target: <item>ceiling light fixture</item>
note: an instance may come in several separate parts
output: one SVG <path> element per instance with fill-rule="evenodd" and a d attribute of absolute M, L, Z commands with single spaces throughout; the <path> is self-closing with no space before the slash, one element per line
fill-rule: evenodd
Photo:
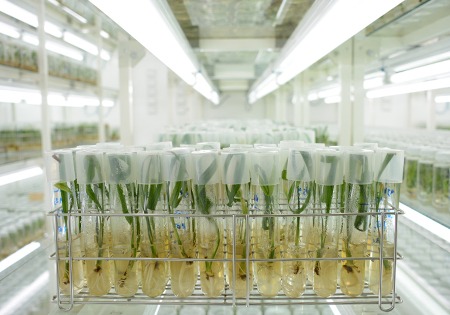
<path fill-rule="evenodd" d="M 391 75 L 390 80 L 393 83 L 399 83 L 408 82 L 421 79 L 447 74 L 449 73 L 450 65 L 450 60 L 445 60 L 447 61 L 443 61 L 431 64 L 400 72 Z"/>
<path fill-rule="evenodd" d="M 60 38 L 63 36 L 63 32 L 61 28 L 54 24 L 49 22 L 45 22 L 44 27 L 45 32 L 55 37 Z"/>
<path fill-rule="evenodd" d="M 6 86 L 0 86 L 0 103 L 17 104 L 22 103 L 30 105 L 41 105 L 42 101 L 40 91 L 33 89 L 17 88 L 13 88 Z M 67 95 L 56 92 L 49 92 L 47 100 L 49 105 L 52 106 L 75 107 L 82 107 L 87 106 L 98 107 L 100 103 L 99 99 L 94 96 L 86 96 L 73 94 Z M 103 107 L 113 107 L 115 102 L 111 99 L 103 99 L 102 104 Z"/>
<path fill-rule="evenodd" d="M 7 24 L 0 22 L 0 33 L 10 37 L 18 39 L 21 35 L 20 31 L 17 29 Z"/>
<path fill-rule="evenodd" d="M 195 89 L 204 96 L 214 103 L 218 103 L 216 95 L 218 95 L 217 90 L 210 82 L 205 73 L 201 71 L 201 67 L 195 55 L 179 25 L 165 1 L 132 0 L 128 1 L 90 0 L 93 4 L 113 20 L 129 34 L 184 81 Z M 214 93 L 205 92 L 203 83 L 196 83 L 200 79 L 196 74 L 200 71 L 209 85 L 207 91 L 214 91 Z"/>
<path fill-rule="evenodd" d="M 450 52 L 445 52 L 438 54 L 434 55 L 421 59 L 417 60 L 404 64 L 394 67 L 393 71 L 395 72 L 399 72 L 407 70 L 430 64 L 444 60 L 449 59 L 450 59 Z"/>
<path fill-rule="evenodd" d="M 450 103 L 450 95 L 440 95 L 435 97 L 435 103 Z"/>
<path fill-rule="evenodd" d="M 61 9 L 73 17 L 80 22 L 84 24 L 86 24 L 88 22 L 86 18 L 83 17 L 71 9 L 67 7 L 64 7 Z"/>
<path fill-rule="evenodd" d="M 4 0 L 0 0 L 0 12 L 1 12 L 29 25 L 36 27 L 38 26 L 38 22 L 37 17 L 36 15 L 16 5 L 9 1 Z"/>
<path fill-rule="evenodd" d="M 44 25 L 44 29 L 46 33 L 55 37 L 61 38 L 68 43 L 94 55 L 98 55 L 98 50 L 97 46 L 72 33 L 65 31 L 63 32 L 62 28 L 50 22 L 46 21 Z M 38 27 L 38 21 L 36 15 L 6 0 L 0 0 L 0 11 L 31 26 Z M 20 32 L 8 25 L 0 22 L 0 33 L 4 34 L 11 37 L 16 38 L 20 38 Z M 46 46 L 46 48 L 52 51 L 80 61 L 83 60 L 83 56 L 80 54 L 73 51 L 69 52 L 67 47 L 60 50 L 53 50 Z M 32 45 L 37 46 L 39 42 L 37 36 L 29 34 L 23 36 L 23 40 Z M 110 53 L 103 49 L 100 54 L 102 59 L 109 61 L 111 58 Z M 100 35 L 108 39 L 109 34 L 101 30 Z M 77 15 L 75 12 L 67 8 L 63 8 L 67 13 Z M 82 23 L 87 23 L 87 20 L 78 15 L 79 19 Z M 56 43 L 49 45 L 52 47 L 64 47 Z"/>
<path fill-rule="evenodd" d="M 46 49 L 55 53 L 71 58 L 75 60 L 81 61 L 85 58 L 81 52 L 71 48 L 65 46 L 53 41 L 47 41 L 46 44 Z"/>
<path fill-rule="evenodd" d="M 279 86 L 279 85 L 276 79 L 277 78 L 277 74 L 276 73 L 272 73 L 259 85 L 258 89 L 251 91 L 248 97 L 248 100 L 249 104 L 252 104 L 264 96 L 276 90 Z"/>
<path fill-rule="evenodd" d="M 209 78 L 204 76 L 203 73 L 198 72 L 196 76 L 196 81 L 193 86 L 194 90 L 195 89 L 206 98 L 210 100 L 215 104 L 218 105 L 219 101 L 218 94 L 211 88 L 211 84 L 212 83 L 208 82 Z M 215 93 L 216 95 L 213 94 Z"/>
<path fill-rule="evenodd" d="M 32 105 L 37 105 L 41 104 L 41 97 L 40 92 L 36 90 L 22 89 L 13 89 L 6 87 L 0 89 L 0 103 L 24 103 Z"/>
<path fill-rule="evenodd" d="M 82 61 L 84 58 L 83 54 L 79 51 L 75 49 L 66 46 L 54 41 L 48 40 L 50 41 L 46 41 L 46 49 L 55 53 L 71 58 L 75 60 Z M 22 36 L 22 40 L 27 43 L 31 45 L 36 46 L 40 43 L 38 37 L 32 34 L 27 33 L 23 33 Z"/>
<path fill-rule="evenodd" d="M 55 6 L 58 6 L 59 8 L 60 4 L 57 0 L 49 0 L 47 1 Z"/>
<path fill-rule="evenodd" d="M 450 88 L 450 78 L 445 78 L 443 79 L 439 79 L 427 81 L 411 83 L 386 85 L 379 88 L 373 89 L 366 92 L 366 97 L 371 99 L 404 94 L 412 93 L 445 88 Z"/>
<path fill-rule="evenodd" d="M 13 183 L 19 181 L 35 177 L 40 175 L 44 173 L 41 167 L 35 166 L 36 167 L 31 167 L 23 169 L 19 171 L 11 172 L 0 176 L 0 186 L 2 186 Z"/>
<path fill-rule="evenodd" d="M 43 290 L 49 286 L 50 273 L 49 271 L 45 271 L 38 277 L 33 281 L 25 286 L 16 294 L 8 297 L 8 301 L 6 303 L 2 304 L 2 308 L 0 310 L 0 315 L 13 314 L 21 313 L 19 312 L 24 306 L 24 301 L 29 301 L 36 297 Z"/>
<path fill-rule="evenodd" d="M 85 51 L 93 55 L 97 55 L 98 53 L 98 47 L 95 45 L 72 33 L 67 31 L 65 31 L 63 37 L 64 41 Z"/>
<path fill-rule="evenodd" d="M 338 86 L 327 86 L 327 87 L 317 92 L 317 94 L 319 98 L 323 98 L 339 96 L 341 91 L 341 88 Z"/>
<path fill-rule="evenodd" d="M 364 89 L 371 89 L 382 86 L 384 83 L 384 78 L 382 77 L 373 77 L 375 78 L 364 79 L 363 86 Z"/>
<path fill-rule="evenodd" d="M 381 16 L 402 2 L 404 0 L 381 0 L 377 1 L 369 0 L 340 0 L 332 1 L 320 0 L 315 2 L 297 27 L 280 53 L 278 58 L 270 69 L 266 70 L 263 74 L 254 84 L 249 93 L 261 97 L 268 93 L 261 93 L 261 86 L 274 71 L 274 70 L 280 74 L 274 79 L 278 84 L 284 84 L 306 69 L 360 31 Z"/>
<path fill-rule="evenodd" d="M 315 101 L 319 99 L 317 92 L 311 92 L 313 93 L 309 93 L 307 98 L 309 102 L 310 101 Z"/>
<path fill-rule="evenodd" d="M 450 229 L 443 225 L 433 220 L 414 210 L 408 206 L 400 202 L 400 209 L 404 211 L 404 217 L 408 219 L 416 224 L 422 228 L 433 234 L 447 243 L 450 242 Z"/>
<path fill-rule="evenodd" d="M 110 38 L 110 37 L 109 33 L 105 32 L 107 31 L 101 30 L 100 32 L 100 36 L 106 39 Z"/>
<path fill-rule="evenodd" d="M 0 273 L 1 273 L 9 268 L 41 247 L 41 243 L 33 241 L 27 245 L 21 248 L 15 252 L 4 259 L 0 261 Z"/>
<path fill-rule="evenodd" d="M 29 33 L 23 33 L 22 36 L 22 41 L 29 44 L 34 46 L 38 46 L 39 44 L 39 40 L 37 36 Z"/>
<path fill-rule="evenodd" d="M 8 15 L 22 22 L 34 27 L 38 27 L 38 20 L 36 15 L 8 1 L 4 0 L 0 0 L 0 11 L 7 15 Z M 53 36 L 58 37 L 62 37 L 62 30 L 56 25 L 50 22 L 45 22 L 44 26 L 45 32 Z"/>
<path fill-rule="evenodd" d="M 335 96 L 329 96 L 324 98 L 324 103 L 327 104 L 333 104 L 340 103 L 341 101 L 341 96 L 337 95 Z"/>
<path fill-rule="evenodd" d="M 109 61 L 111 58 L 111 56 L 109 52 L 105 50 L 102 49 L 100 55 L 100 57 L 104 60 Z"/>

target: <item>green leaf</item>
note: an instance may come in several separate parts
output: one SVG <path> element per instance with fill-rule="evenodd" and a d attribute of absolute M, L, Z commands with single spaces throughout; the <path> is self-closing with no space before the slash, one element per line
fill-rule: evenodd
<path fill-rule="evenodd" d="M 213 160 L 213 161 L 204 172 L 200 176 L 198 181 L 203 185 L 208 183 L 215 174 L 218 166 L 217 164 L 217 160 Z"/>
<path fill-rule="evenodd" d="M 339 160 L 337 156 L 322 156 L 321 159 L 321 161 L 326 163 L 329 164 L 330 164 L 330 169 L 328 175 L 328 181 L 331 182 L 335 182 L 336 173 Z"/>
<path fill-rule="evenodd" d="M 323 187 L 323 202 L 325 202 L 326 206 L 326 213 L 330 213 L 331 209 L 332 200 L 333 196 L 334 186 L 332 185 L 328 185 Z"/>
<path fill-rule="evenodd" d="M 233 159 L 238 161 L 235 164 L 236 169 L 235 169 L 233 174 L 234 180 L 234 182 L 239 183 L 241 183 L 244 176 L 244 168 L 243 170 L 245 159 L 245 154 L 243 153 L 241 154 L 228 154 L 225 160 L 224 165 L 224 169 L 225 171 L 229 171 L 229 166 Z"/>
<path fill-rule="evenodd" d="M 241 185 L 239 184 L 233 184 L 231 187 L 231 191 L 228 187 L 228 185 L 225 185 L 227 197 L 228 197 L 228 201 L 227 205 L 228 207 L 232 207 L 234 200 L 235 202 L 235 197 L 236 195 L 239 191 Z"/>
<path fill-rule="evenodd" d="M 387 153 L 387 154 L 380 168 L 378 175 L 376 179 L 379 180 L 379 179 L 386 168 L 394 156 L 396 154 L 392 153 Z"/>
<path fill-rule="evenodd" d="M 97 174 L 101 182 L 102 178 L 101 166 L 99 162 L 96 157 L 97 156 L 92 155 L 88 155 L 84 161 L 85 167 L 87 171 L 87 182 L 89 183 L 93 182 L 93 181 Z"/>
<path fill-rule="evenodd" d="M 86 187 L 86 192 L 88 196 L 94 203 L 98 211 L 103 212 L 103 209 L 93 189 L 91 184 L 87 184 Z"/>
<path fill-rule="evenodd" d="M 70 194 L 71 192 L 71 191 L 69 187 L 66 183 L 62 182 L 57 182 L 59 183 L 55 183 L 54 186 L 55 187 Z"/>
<path fill-rule="evenodd" d="M 163 185 L 161 184 L 150 184 L 149 187 L 150 185 L 148 192 L 148 200 L 147 209 L 152 210 L 156 210 L 157 203 L 158 203 L 162 188 Z"/>
<path fill-rule="evenodd" d="M 294 181 L 289 188 L 287 195 L 287 199 L 288 203 L 291 201 L 294 191 L 296 187 L 297 186 L 295 181 Z"/>
<path fill-rule="evenodd" d="M 312 167 L 313 163 L 312 158 L 310 153 L 305 151 L 300 151 L 300 153 L 302 156 L 305 166 L 302 171 L 301 176 L 304 177 L 304 176 L 303 172 L 307 171 L 310 178 L 311 180 L 312 178 L 312 176 L 313 170 L 309 168 Z"/>
<path fill-rule="evenodd" d="M 263 185 L 262 184 L 261 187 L 266 186 L 264 187 L 274 186 L 272 185 L 265 185 L 263 184 L 267 183 L 269 182 L 269 178 L 267 175 L 267 174 L 263 168 L 258 165 L 255 165 L 256 170 L 259 176 L 259 180 L 261 184 L 262 181 Z M 272 167 L 272 171 L 271 178 L 276 178 L 274 177 L 278 174 L 274 174 L 276 167 Z"/>
<path fill-rule="evenodd" d="M 310 202 L 311 197 L 313 193 L 313 189 L 308 189 L 307 195 L 305 200 L 301 207 L 298 207 L 296 211 L 294 211 L 295 214 L 299 214 L 303 212 L 309 204 Z M 313 182 L 312 185 L 314 185 Z"/>
<path fill-rule="evenodd" d="M 367 213 L 369 201 L 366 195 L 365 186 L 366 185 L 359 185 L 360 194 L 359 195 L 358 213 Z M 360 231 L 366 231 L 367 229 L 367 215 L 357 215 L 355 219 L 354 226 L 354 227 Z"/>
<path fill-rule="evenodd" d="M 194 193 L 196 194 L 197 208 L 202 214 L 208 215 L 210 214 L 210 210 L 213 206 L 214 205 L 212 201 L 207 197 L 206 190 L 206 186 L 204 185 L 195 185 L 194 188 Z"/>
<path fill-rule="evenodd" d="M 285 169 L 283 169 L 281 175 L 281 176 L 283 180 L 287 180 L 287 170 Z"/>
<path fill-rule="evenodd" d="M 262 190 L 265 197 L 270 197 L 272 196 L 274 191 L 275 185 L 263 185 L 262 187 L 261 185 L 261 190 Z"/>
<path fill-rule="evenodd" d="M 172 210 L 178 207 L 182 199 L 182 196 L 180 196 L 181 191 L 183 184 L 183 182 L 181 181 L 177 181 L 175 184 L 173 190 L 172 188 L 172 192 L 169 197 L 169 206 L 170 206 Z"/>
<path fill-rule="evenodd" d="M 61 195 L 62 207 L 63 213 L 68 213 L 69 211 L 69 193 L 67 191 L 63 190 L 60 191 Z M 67 219 L 67 217 L 64 218 Z"/>
<path fill-rule="evenodd" d="M 121 205 L 122 211 L 125 214 L 129 214 L 129 212 L 127 207 L 126 198 L 123 189 L 120 184 L 117 184 L 117 188 L 119 199 Z M 130 225 L 132 225 L 133 221 L 133 218 L 130 216 L 125 216 L 125 218 Z"/>
<path fill-rule="evenodd" d="M 131 173 L 131 157 L 127 155 L 123 156 L 112 155 L 110 156 L 109 157 L 109 161 L 112 175 L 116 178 L 117 181 L 124 181 L 128 179 L 130 177 Z"/>

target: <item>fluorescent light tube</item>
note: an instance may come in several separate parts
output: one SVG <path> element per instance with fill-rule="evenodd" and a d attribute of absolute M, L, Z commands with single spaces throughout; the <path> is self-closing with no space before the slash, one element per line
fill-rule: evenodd
<path fill-rule="evenodd" d="M 323 89 L 317 92 L 317 94 L 319 98 L 323 98 L 339 96 L 341 91 L 340 87 L 328 87 L 325 89 Z"/>
<path fill-rule="evenodd" d="M 63 36 L 63 32 L 61 29 L 61 28 L 54 24 L 49 22 L 45 22 L 44 24 L 44 28 L 45 32 L 55 37 L 60 38 Z"/>
<path fill-rule="evenodd" d="M 0 22 L 0 33 L 10 37 L 18 39 L 21 35 L 20 31 L 13 27 L 9 25 L 2 22 Z"/>
<path fill-rule="evenodd" d="M 214 93 L 218 93 L 214 91 L 204 75 L 201 73 L 197 73 L 195 85 L 194 83 L 193 87 L 194 89 L 201 94 L 206 98 L 211 101 L 216 105 L 220 102 L 219 101 L 217 97 Z"/>
<path fill-rule="evenodd" d="M 435 97 L 435 103 L 450 103 L 450 95 L 440 95 Z"/>
<path fill-rule="evenodd" d="M 106 39 L 110 38 L 110 37 L 109 33 L 105 32 L 107 31 L 101 30 L 100 32 L 100 36 Z"/>
<path fill-rule="evenodd" d="M 42 101 L 40 91 L 27 89 L 16 89 L 5 86 L 1 86 L 0 89 L 0 103 L 25 103 L 31 105 L 41 105 Z M 65 96 L 60 93 L 50 92 L 47 99 L 49 106 L 56 106 L 77 107 L 92 106 L 94 107 L 99 106 L 100 102 L 98 98 L 93 96 L 73 95 Z M 115 102 L 111 99 L 104 99 L 102 102 L 103 107 L 113 107 Z"/>
<path fill-rule="evenodd" d="M 68 100 L 64 95 L 57 93 L 49 93 L 47 101 L 48 101 L 49 106 L 53 106 L 70 107 L 84 107 L 84 105 L 82 104 L 70 102 Z"/>
<path fill-rule="evenodd" d="M 299 26 L 295 31 L 287 49 L 283 53 L 282 60 L 277 68 L 281 73 L 278 81 L 283 84 L 291 79 L 350 38 L 387 12 L 404 0 L 397 0 L 393 1 L 385 0 L 376 1 L 368 0 L 338 0 L 336 1 L 316 1 Z"/>
<path fill-rule="evenodd" d="M 370 90 L 366 92 L 366 98 L 378 98 L 396 95 L 412 93 L 445 88 L 450 88 L 450 78 L 444 78 L 446 79 L 441 79 L 419 82 L 404 84 L 393 84 Z"/>
<path fill-rule="evenodd" d="M 398 66 L 393 69 L 394 72 L 399 72 L 411 69 L 430 64 L 440 61 L 448 59 L 450 59 L 450 52 L 446 52 L 444 53 L 443 53 L 431 56 L 418 60 L 404 64 Z"/>
<path fill-rule="evenodd" d="M 43 171 L 41 167 L 36 166 L 17 171 L 8 173 L 4 173 L 6 174 L 0 176 L 0 186 L 6 185 L 12 183 L 22 180 L 31 178 L 43 174 Z"/>
<path fill-rule="evenodd" d="M 38 27 L 38 22 L 37 17 L 36 15 L 10 2 L 5 0 L 0 0 L 0 11 L 14 18 L 34 27 Z"/>
<path fill-rule="evenodd" d="M 19 291 L 19 293 L 14 296 L 4 303 L 0 309 L 0 315 L 4 315 L 17 314 L 19 309 L 24 306 L 24 301 L 29 301 L 46 287 L 48 287 L 50 275 L 50 271 L 45 271 L 38 277 L 35 280 Z"/>
<path fill-rule="evenodd" d="M 249 94 L 248 100 L 249 104 L 253 104 L 255 102 L 259 99 L 275 90 L 279 87 L 279 85 L 277 81 L 277 75 L 276 73 L 272 73 L 253 91 Z"/>
<path fill-rule="evenodd" d="M 27 43 L 34 46 L 38 46 L 39 45 L 39 41 L 38 37 L 32 34 L 27 33 L 23 33 L 22 36 L 22 40 Z"/>
<path fill-rule="evenodd" d="M 105 107 L 113 107 L 114 105 L 114 101 L 112 100 L 103 100 L 102 102 L 102 106 Z"/>
<path fill-rule="evenodd" d="M 37 16 L 33 13 L 26 10 L 8 1 L 4 0 L 0 0 L 0 12 L 2 12 L 33 27 L 38 27 L 38 21 Z M 63 36 L 62 29 L 56 25 L 50 22 L 46 21 L 44 27 L 45 32 L 51 35 L 59 38 Z M 87 22 L 83 17 L 86 22 Z"/>
<path fill-rule="evenodd" d="M 75 60 L 82 61 L 84 58 L 83 54 L 79 51 L 58 43 L 53 41 L 46 41 L 46 49 L 55 53 L 71 58 Z"/>
<path fill-rule="evenodd" d="M 4 259 L 0 261 L 0 273 L 12 266 L 39 248 L 40 248 L 41 244 L 38 242 L 32 242 L 18 250 Z M 42 169 L 39 168 L 41 172 L 42 173 Z"/>
<path fill-rule="evenodd" d="M 105 50 L 102 49 L 100 55 L 103 60 L 109 61 L 111 58 L 111 56 L 109 52 Z"/>
<path fill-rule="evenodd" d="M 435 221 L 427 217 L 407 206 L 401 203 L 399 208 L 405 212 L 404 217 L 408 219 L 424 229 L 445 241 L 446 243 L 450 243 L 450 229 Z"/>
<path fill-rule="evenodd" d="M 99 99 L 95 97 L 84 96 L 80 95 L 72 95 L 68 96 L 67 101 L 68 106 L 72 106 L 77 107 L 88 106 L 97 107 L 101 104 L 100 103 Z M 109 99 L 104 99 L 102 102 L 102 106 L 105 107 L 113 107 L 114 105 L 114 101 Z"/>
<path fill-rule="evenodd" d="M 341 96 L 337 95 L 336 96 L 332 96 L 326 97 L 324 99 L 324 103 L 327 104 L 331 104 L 340 103 L 341 101 Z"/>
<path fill-rule="evenodd" d="M 90 0 L 91 2 L 113 20 L 158 59 L 189 85 L 196 85 L 196 75 L 201 69 L 200 64 L 185 37 L 178 23 L 164 1 L 133 0 L 125 1 L 95 0 Z M 215 87 L 208 82 L 209 88 L 204 90 L 200 83 L 198 88 L 204 92 L 201 94 L 211 100 L 216 97 L 209 91 L 216 91 Z"/>
<path fill-rule="evenodd" d="M 284 47 L 270 72 L 276 71 L 280 73 L 277 79 L 278 84 L 284 84 L 309 67 L 321 58 L 326 55 L 381 16 L 403 1 L 404 0 L 381 0 L 377 1 L 369 0 L 340 0 L 332 1 L 320 0 L 315 2 L 298 26 Z M 264 76 L 268 77 L 271 73 L 267 70 L 256 83 L 250 92 L 257 89 L 258 86 L 264 82 Z"/>
<path fill-rule="evenodd" d="M 99 100 L 96 98 L 92 97 L 88 97 L 73 95 L 74 96 L 70 96 L 67 98 L 67 102 L 70 104 L 78 104 L 84 106 L 99 106 Z"/>
<path fill-rule="evenodd" d="M 72 33 L 67 31 L 65 31 L 63 37 L 64 41 L 85 51 L 93 55 L 97 55 L 98 54 L 98 50 L 97 46 Z"/>
<path fill-rule="evenodd" d="M 56 0 L 49 0 L 47 1 L 55 6 L 60 6 L 60 3 Z"/>
<path fill-rule="evenodd" d="M 381 77 L 374 77 L 376 78 L 364 79 L 363 86 L 364 89 L 371 89 L 382 86 L 384 82 L 384 79 Z"/>
<path fill-rule="evenodd" d="M 308 96 L 308 101 L 315 101 L 319 99 L 317 92 L 312 92 L 314 93 L 309 93 Z"/>
<path fill-rule="evenodd" d="M 445 61 L 439 62 L 432 64 L 415 68 L 401 72 L 392 74 L 389 80 L 393 83 L 399 83 L 408 82 L 420 79 L 429 78 L 427 77 L 437 76 L 449 73 L 450 65 L 450 59 Z"/>
<path fill-rule="evenodd" d="M 28 90 L 22 89 L 18 90 L 10 89 L 0 89 L 0 103 L 24 103 L 32 105 L 37 105 L 41 104 L 41 97 L 40 93 L 36 90 Z"/>
<path fill-rule="evenodd" d="M 55 53 L 71 58 L 75 60 L 82 61 L 84 58 L 83 54 L 77 50 L 74 49 L 63 45 L 53 41 L 46 41 L 46 49 Z M 37 36 L 28 33 L 24 33 L 23 35 L 22 33 L 22 40 L 25 42 L 34 46 L 36 46 L 39 44 L 39 40 Z"/>
<path fill-rule="evenodd" d="M 63 7 L 62 10 L 69 14 L 80 22 L 84 24 L 88 23 L 87 22 L 87 19 L 86 19 L 74 11 L 67 7 Z"/>
<path fill-rule="evenodd" d="M 333 314 L 334 315 L 341 315 L 341 313 L 336 305 L 329 305 L 330 308 Z M 333 300 L 329 300 L 328 298 L 327 302 L 331 302 L 332 304 Z"/>

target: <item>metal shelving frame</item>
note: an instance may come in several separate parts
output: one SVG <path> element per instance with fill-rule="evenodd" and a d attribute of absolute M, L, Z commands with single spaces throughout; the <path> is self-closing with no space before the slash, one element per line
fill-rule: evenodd
<path fill-rule="evenodd" d="M 219 297 L 208 297 L 203 294 L 200 287 L 200 279 L 198 278 L 193 295 L 186 298 L 179 298 L 172 293 L 169 281 L 164 292 L 161 296 L 153 298 L 144 295 L 140 289 L 133 297 L 123 297 L 111 292 L 104 296 L 90 296 L 85 285 L 79 294 L 75 294 L 72 280 L 73 274 L 72 264 L 74 260 L 106 260 L 113 261 L 118 260 L 155 261 L 193 261 L 197 262 L 210 261 L 233 263 L 233 277 L 236 277 L 235 262 L 246 262 L 247 269 L 254 262 L 274 261 L 267 259 L 259 259 L 251 258 L 250 246 L 247 246 L 247 254 L 245 259 L 237 259 L 235 251 L 236 245 L 233 238 L 232 253 L 226 253 L 228 247 L 224 244 L 224 254 L 229 258 L 219 259 L 185 258 L 156 258 L 138 257 L 134 258 L 104 257 L 76 257 L 72 255 L 71 234 L 71 224 L 67 224 L 68 242 L 68 257 L 60 257 L 57 250 L 49 257 L 55 261 L 69 260 L 70 295 L 61 295 L 58 280 L 56 284 L 57 294 L 53 296 L 52 301 L 56 303 L 61 310 L 70 311 L 77 304 L 154 304 L 159 305 L 163 304 L 178 305 L 228 305 L 232 306 L 271 305 L 345 305 L 368 304 L 377 305 L 381 311 L 388 312 L 393 310 L 396 304 L 402 303 L 402 299 L 396 292 L 395 278 L 397 260 L 403 258 L 397 251 L 397 244 L 398 218 L 404 211 L 392 207 L 391 209 L 362 213 L 367 216 L 379 216 L 382 223 L 389 216 L 394 216 L 394 242 L 393 247 L 394 253 L 393 257 L 385 257 L 383 251 L 384 239 L 380 241 L 378 258 L 380 267 L 379 278 L 379 294 L 374 294 L 369 291 L 367 283 L 362 294 L 356 297 L 345 296 L 338 286 L 335 294 L 326 298 L 319 297 L 313 292 L 311 284 L 307 284 L 304 294 L 297 298 L 290 298 L 280 292 L 276 297 L 266 297 L 259 294 L 256 288 L 256 283 L 251 289 L 248 277 L 247 278 L 247 295 L 244 299 L 235 297 L 229 285 L 224 281 L 224 291 Z M 310 217 L 337 216 L 341 217 L 361 215 L 361 213 L 298 214 L 274 214 L 270 215 L 250 214 L 243 215 L 239 214 L 226 214 L 226 210 L 221 213 L 207 216 L 222 219 L 232 218 L 233 230 L 236 226 L 236 218 L 245 218 L 248 232 L 252 229 L 251 221 L 256 218 L 271 217 L 285 218 L 290 217 Z M 133 213 L 124 214 L 112 213 L 106 213 L 98 214 L 74 212 L 65 214 L 56 209 L 47 215 L 54 217 L 55 231 L 58 231 L 58 218 L 67 216 L 69 220 L 73 217 L 95 216 L 114 217 L 173 217 L 205 217 L 205 215 L 193 214 L 155 214 Z M 385 296 L 381 295 L 383 281 L 382 276 L 383 260 L 392 260 L 392 270 L 393 274 L 391 294 Z M 346 257 L 320 258 L 313 257 L 311 258 L 281 258 L 276 260 L 281 262 L 294 261 L 316 261 L 320 260 L 335 261 L 343 261 Z M 374 257 L 353 257 L 352 260 L 374 260 Z M 384 236 L 385 224 L 380 225 L 380 235 Z M 247 233 L 247 244 L 251 246 L 251 233 Z M 59 278 L 59 264 L 56 263 L 57 280 Z M 55 233 L 54 240 L 57 249 L 57 233 Z"/>

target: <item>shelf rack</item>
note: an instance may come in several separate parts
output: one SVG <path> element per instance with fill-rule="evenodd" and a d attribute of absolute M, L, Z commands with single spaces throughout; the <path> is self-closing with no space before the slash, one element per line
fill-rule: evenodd
<path fill-rule="evenodd" d="M 396 304 L 402 303 L 402 299 L 396 292 L 395 282 L 397 261 L 403 258 L 397 251 L 397 234 L 398 216 L 403 214 L 402 210 L 391 208 L 392 209 L 367 212 L 362 215 L 379 216 L 382 223 L 388 217 L 394 216 L 394 232 L 393 257 L 384 256 L 383 246 L 384 240 L 380 242 L 378 257 L 352 257 L 352 260 L 379 260 L 380 271 L 379 286 L 379 294 L 372 294 L 366 282 L 362 295 L 355 297 L 347 296 L 342 293 L 338 284 L 335 294 L 325 298 L 317 296 L 313 291 L 311 284 L 307 283 L 305 292 L 298 298 L 288 297 L 281 292 L 275 297 L 260 296 L 255 284 L 251 288 L 247 276 L 247 295 L 243 298 L 236 298 L 224 276 L 224 289 L 221 295 L 217 297 L 208 297 L 203 294 L 200 285 L 200 280 L 198 276 L 193 294 L 186 298 L 177 297 L 172 292 L 169 280 L 162 295 L 154 298 L 148 297 L 139 289 L 136 294 L 131 297 L 125 297 L 115 294 L 113 287 L 108 294 L 101 296 L 90 296 L 86 284 L 79 293 L 75 293 L 72 280 L 73 274 L 72 261 L 102 260 L 113 261 L 125 260 L 146 261 L 191 261 L 195 262 L 212 261 L 227 263 L 246 262 L 246 267 L 255 262 L 274 261 L 267 259 L 253 259 L 249 248 L 245 259 L 237 259 L 235 251 L 236 247 L 235 240 L 232 240 L 232 253 L 227 252 L 227 246 L 223 244 L 225 259 L 204 259 L 196 257 L 190 258 L 168 258 L 126 257 L 76 257 L 72 255 L 71 234 L 71 224 L 67 225 L 68 241 L 68 257 L 60 257 L 57 250 L 49 258 L 58 261 L 69 261 L 70 294 L 65 295 L 61 293 L 58 281 L 56 281 L 57 293 L 52 299 L 62 311 L 70 311 L 76 304 L 146 304 L 161 305 L 165 304 L 176 305 L 219 305 L 242 306 L 263 305 L 377 305 L 382 312 L 389 312 L 393 310 Z M 74 212 L 63 214 L 59 209 L 48 213 L 48 215 L 54 217 L 55 231 L 58 231 L 58 218 L 65 217 L 69 218 L 91 216 L 116 217 L 187 217 L 205 217 L 205 215 L 180 213 L 174 214 L 155 214 L 133 213 L 124 214 L 112 213 L 104 213 L 98 214 Z M 240 215 L 223 212 L 219 214 L 208 215 L 208 217 L 227 219 L 232 219 L 233 229 L 236 225 L 236 218 L 244 218 L 249 231 L 254 218 L 268 217 L 284 218 L 289 217 L 326 217 L 336 216 L 340 217 L 361 215 L 361 213 L 295 214 L 276 214 L 268 215 L 252 214 Z M 392 292 L 388 295 L 382 297 L 381 292 L 383 284 L 382 273 L 383 263 L 386 260 L 392 261 Z M 297 261 L 344 261 L 345 257 L 323 258 L 281 258 L 276 260 L 280 262 Z M 252 244 L 252 237 L 247 236 L 248 249 Z M 381 235 L 384 235 L 385 225 L 380 224 Z M 59 278 L 59 264 L 56 263 L 57 280 Z M 57 244 L 57 233 L 55 233 L 55 249 Z"/>

